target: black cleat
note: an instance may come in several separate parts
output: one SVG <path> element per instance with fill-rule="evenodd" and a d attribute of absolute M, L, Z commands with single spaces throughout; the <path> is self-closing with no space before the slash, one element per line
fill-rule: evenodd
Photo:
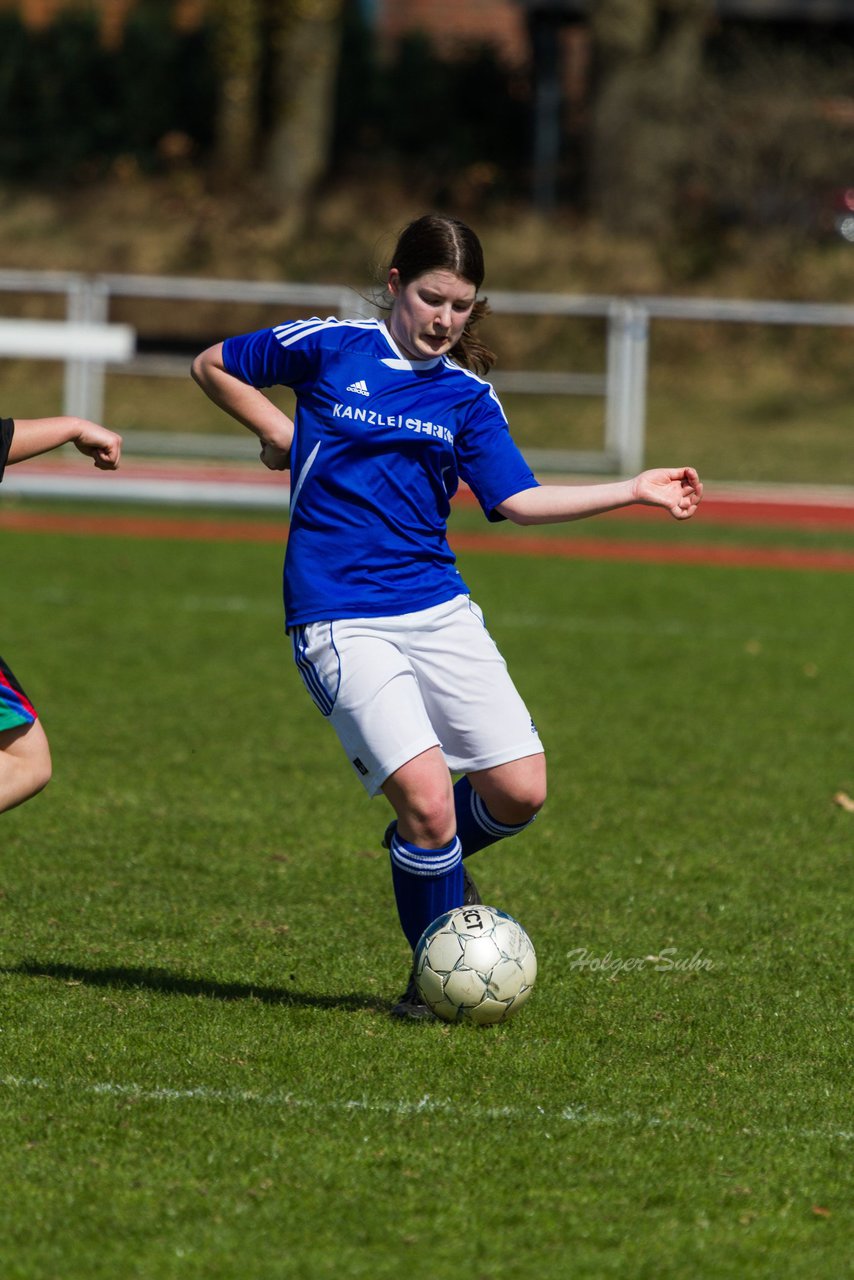
<path fill-rule="evenodd" d="M 477 886 L 468 872 L 464 863 L 463 866 L 463 906 L 469 906 L 483 904 L 483 900 L 480 895 Z"/>
<path fill-rule="evenodd" d="M 415 1020 L 433 1020 L 436 1016 L 429 1007 L 422 999 L 416 986 L 414 976 L 411 976 L 405 992 L 391 1010 L 391 1016 L 398 1019 Z"/>

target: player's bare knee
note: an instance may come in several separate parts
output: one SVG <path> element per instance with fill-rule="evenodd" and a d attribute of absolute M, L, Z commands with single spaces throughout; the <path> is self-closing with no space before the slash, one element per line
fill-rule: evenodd
<path fill-rule="evenodd" d="M 533 787 L 531 787 L 526 798 L 526 802 L 529 809 L 531 818 L 535 817 L 544 806 L 547 798 L 547 786 L 544 778 L 541 783 Z"/>
<path fill-rule="evenodd" d="M 440 848 L 449 843 L 453 838 L 455 830 L 455 818 L 452 810 L 441 808 L 424 817 L 419 825 L 419 836 L 418 843 L 425 848 Z"/>
<path fill-rule="evenodd" d="M 40 760 L 31 773 L 32 795 L 37 794 L 46 788 L 52 777 L 52 763 L 49 756 L 45 759 Z"/>
<path fill-rule="evenodd" d="M 409 805 L 407 813 L 400 818 L 401 831 L 410 833 L 408 837 L 415 843 L 425 848 L 440 848 L 452 840 L 455 827 L 455 817 L 452 803 L 448 803 L 447 795 L 443 794 L 423 795 Z"/>
<path fill-rule="evenodd" d="M 49 744 L 48 740 L 41 727 L 40 722 L 36 721 L 31 727 L 26 738 L 28 749 L 25 760 L 33 790 L 31 794 L 36 794 L 45 788 L 51 779 L 52 775 L 52 762 Z"/>
<path fill-rule="evenodd" d="M 533 820 L 541 810 L 545 802 L 545 793 L 539 795 L 531 795 L 518 800 L 512 807 L 514 811 L 512 819 L 514 823 L 519 824 Z"/>
<path fill-rule="evenodd" d="M 18 785 L 22 798 L 28 799 L 33 797 L 45 789 L 52 777 L 52 766 L 49 754 L 40 753 L 28 759 L 16 762 Z"/>
<path fill-rule="evenodd" d="M 530 758 L 533 766 L 527 773 L 523 783 L 524 803 L 529 807 L 531 819 L 543 808 L 547 798 L 547 770 L 544 756 Z"/>
<path fill-rule="evenodd" d="M 532 820 L 542 808 L 547 798 L 547 790 L 545 778 L 529 777 L 521 777 L 513 780 L 512 784 L 506 786 L 498 793 L 486 799 L 487 806 L 494 817 L 500 821 L 517 826 Z"/>

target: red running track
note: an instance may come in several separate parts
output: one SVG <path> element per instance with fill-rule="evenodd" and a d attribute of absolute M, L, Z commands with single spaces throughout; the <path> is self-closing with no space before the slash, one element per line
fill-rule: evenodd
<path fill-rule="evenodd" d="M 571 537 L 451 531 L 451 543 L 457 551 L 588 560 L 843 572 L 854 572 L 854 550 L 718 545 L 680 542 L 680 529 L 659 510 L 634 506 L 596 517 L 597 527 L 610 520 L 659 520 L 662 542 L 575 535 Z M 288 530 L 285 518 L 255 519 L 114 514 L 107 512 L 54 513 L 0 507 L 0 529 L 79 535 L 214 541 L 284 542 Z M 768 526 L 829 531 L 854 528 L 854 490 L 814 487 L 732 486 L 709 484 L 693 525 L 744 527 Z M 239 484 L 269 490 L 277 507 L 286 503 L 287 477 L 252 464 L 128 460 L 119 473 L 99 476 L 99 485 L 114 487 L 111 497 L 119 498 L 123 478 L 149 482 L 155 495 L 159 484 L 174 482 L 222 485 Z M 78 460 L 50 457 L 33 459 L 12 474 L 41 473 L 81 479 L 92 474 Z M 454 503 L 467 506 L 476 503 L 470 491 L 463 485 Z"/>
<path fill-rule="evenodd" d="M 839 572 L 854 572 L 854 550 L 695 544 L 679 544 L 679 527 L 672 525 L 668 541 L 659 543 L 620 539 L 453 532 L 450 539 L 456 552 L 484 552 L 518 556 L 646 563 Z M 0 512 L 0 529 L 30 532 L 62 533 L 79 536 L 105 536 L 175 540 L 240 541 L 259 543 L 284 543 L 287 536 L 287 521 L 197 518 L 99 513 L 53 513 L 8 509 Z M 714 502 L 704 502 L 696 521 L 715 508 Z M 835 521 L 835 528 L 844 523 L 854 526 L 854 511 L 851 519 Z M 773 510 L 774 519 L 764 523 L 777 523 L 780 514 L 778 505 Z M 724 518 L 722 513 L 711 519 L 721 522 Z M 742 523 L 739 519 L 730 518 L 727 523 Z M 662 513 L 650 513 L 665 521 Z M 743 523 L 759 523 L 756 518 Z"/>

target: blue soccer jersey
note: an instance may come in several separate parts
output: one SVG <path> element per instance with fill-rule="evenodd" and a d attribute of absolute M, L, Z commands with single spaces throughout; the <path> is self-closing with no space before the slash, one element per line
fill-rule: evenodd
<path fill-rule="evenodd" d="M 285 562 L 285 605 L 288 625 L 348 617 L 388 616 L 432 607 L 467 591 L 447 541 L 446 523 L 460 478 L 470 486 L 488 518 L 499 519 L 494 510 L 505 499 L 538 483 L 511 437 L 502 407 L 489 383 L 445 357 L 424 361 L 404 359 L 382 320 L 314 319 L 266 329 L 226 340 L 223 347 L 226 371 L 255 387 L 290 386 L 297 395 L 296 429 L 291 454 L 291 523 Z"/>

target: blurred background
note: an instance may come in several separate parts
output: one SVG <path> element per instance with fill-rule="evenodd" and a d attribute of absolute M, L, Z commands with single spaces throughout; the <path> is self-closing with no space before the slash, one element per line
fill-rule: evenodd
<path fill-rule="evenodd" d="M 293 315 L 346 310 L 307 286 L 353 287 L 352 310 L 369 308 L 397 233 L 409 218 L 434 207 L 463 216 L 481 233 L 487 256 L 486 293 L 497 302 L 484 334 L 499 352 L 496 380 L 521 444 L 562 469 L 615 471 L 680 455 L 719 479 L 854 485 L 852 340 L 854 265 L 854 2 L 838 0 L 0 0 L 0 310 L 3 316 L 128 322 L 137 333 L 137 357 L 125 367 L 96 371 L 82 404 L 124 432 L 207 436 L 232 430 L 186 380 L 188 357 L 211 340 Z M 0 358 L 2 412 L 24 416 L 81 406 L 69 399 L 69 369 L 59 361 Z M 724 310 L 697 301 L 809 304 L 813 311 Z M 518 293 L 571 295 L 575 305 L 524 307 Z M 168 281 L 234 281 L 229 291 L 166 287 Z M 634 417 L 618 418 L 614 390 L 631 395 Z M 306 285 L 274 296 L 237 285 Z M 129 278 L 161 281 L 144 289 Z"/>

